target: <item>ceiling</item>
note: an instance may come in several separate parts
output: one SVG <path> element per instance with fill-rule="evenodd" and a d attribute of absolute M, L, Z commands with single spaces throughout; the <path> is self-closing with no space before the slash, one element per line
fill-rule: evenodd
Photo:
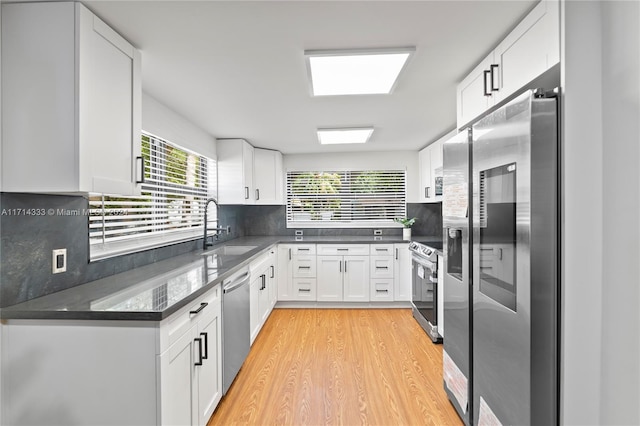
<path fill-rule="evenodd" d="M 276 149 L 288 154 L 352 151 L 418 150 L 456 127 L 455 86 L 515 25 L 535 4 L 536 0 L 470 1 L 148 1 L 82 1 L 94 12 L 142 51 L 142 90 L 216 138 L 244 138 L 257 147 Z M 415 45 L 416 50 L 391 95 L 311 97 L 303 51 L 312 49 L 382 48 Z M 315 132 L 318 127 L 364 126 L 374 125 L 375 131 L 369 143 L 362 145 L 321 146 Z"/>

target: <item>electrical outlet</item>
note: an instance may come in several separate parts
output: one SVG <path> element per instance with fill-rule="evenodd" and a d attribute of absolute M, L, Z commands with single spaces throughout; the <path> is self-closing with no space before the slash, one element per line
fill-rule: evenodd
<path fill-rule="evenodd" d="M 302 236 L 303 234 L 303 230 L 295 230 L 295 235 L 298 236 Z"/>
<path fill-rule="evenodd" d="M 382 235 L 382 230 L 376 229 L 374 229 L 374 235 L 378 236 Z"/>
<path fill-rule="evenodd" d="M 67 266 L 66 257 L 67 259 L 67 249 L 65 248 L 63 249 L 54 249 L 52 252 L 52 273 L 55 274 L 59 273 L 66 272 Z"/>

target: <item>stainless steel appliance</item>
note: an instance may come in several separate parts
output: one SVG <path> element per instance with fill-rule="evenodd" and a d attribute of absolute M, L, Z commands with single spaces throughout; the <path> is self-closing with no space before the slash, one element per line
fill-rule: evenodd
<path fill-rule="evenodd" d="M 412 254 L 412 288 L 413 316 L 427 333 L 434 343 L 438 343 L 442 342 L 442 337 L 438 330 L 438 261 L 436 247 L 431 247 L 418 242 L 412 241 L 409 245 L 409 249 Z M 433 243 L 433 245 L 441 246 L 441 244 Z"/>
<path fill-rule="evenodd" d="M 226 394 L 247 356 L 250 348 L 250 271 L 246 268 L 223 282 L 222 320 L 223 334 L 223 395 Z"/>
<path fill-rule="evenodd" d="M 444 289 L 444 315 L 447 332 L 444 348 L 444 387 L 466 424 L 558 424 L 558 282 L 558 176 L 557 105 L 555 97 L 545 97 L 541 91 L 527 91 L 471 126 L 470 130 L 444 144 L 444 177 L 443 230 L 445 242 Z"/>

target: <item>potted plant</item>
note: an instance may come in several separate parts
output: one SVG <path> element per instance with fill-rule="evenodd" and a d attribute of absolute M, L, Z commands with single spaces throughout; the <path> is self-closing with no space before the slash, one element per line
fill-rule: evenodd
<path fill-rule="evenodd" d="M 415 217 L 411 218 L 395 218 L 394 221 L 399 223 L 403 225 L 403 239 L 407 241 L 411 239 L 411 226 L 415 223 L 416 219 Z"/>

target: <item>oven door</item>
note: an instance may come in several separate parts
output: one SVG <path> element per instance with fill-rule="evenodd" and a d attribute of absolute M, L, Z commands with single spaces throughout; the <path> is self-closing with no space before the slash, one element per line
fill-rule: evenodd
<path fill-rule="evenodd" d="M 414 255 L 412 258 L 413 266 L 413 294 L 412 299 L 413 303 L 420 315 L 424 318 L 433 326 L 437 326 L 437 268 L 435 264 L 425 259 L 421 259 Z"/>

